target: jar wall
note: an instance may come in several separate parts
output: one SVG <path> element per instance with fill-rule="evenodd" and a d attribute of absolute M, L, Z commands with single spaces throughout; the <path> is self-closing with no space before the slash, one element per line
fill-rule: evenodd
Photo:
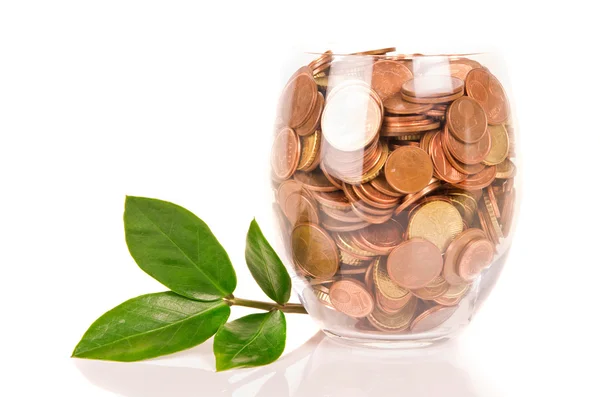
<path fill-rule="evenodd" d="M 396 341 L 423 343 L 450 337 L 467 324 L 496 281 L 505 262 L 514 230 L 514 219 L 518 202 L 516 126 L 509 103 L 506 78 L 501 60 L 490 54 L 458 55 L 401 55 L 387 49 L 352 55 L 300 54 L 283 88 L 277 109 L 271 158 L 274 220 L 281 237 L 277 247 L 292 274 L 295 289 L 312 318 L 329 334 L 367 343 L 383 344 Z"/>

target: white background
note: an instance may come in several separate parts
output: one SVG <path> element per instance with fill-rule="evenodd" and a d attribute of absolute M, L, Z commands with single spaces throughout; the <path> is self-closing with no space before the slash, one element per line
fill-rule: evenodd
<path fill-rule="evenodd" d="M 597 332 L 599 267 L 598 162 L 600 146 L 599 103 L 598 15 L 589 2 L 429 1 L 297 2 L 111 1 L 0 1 L 0 234 L 0 342 L 0 396 L 373 396 L 469 396 L 600 395 L 596 380 L 599 349 Z M 262 299 L 262 292 L 252 283 L 242 257 L 246 227 L 254 215 L 266 223 L 265 176 L 274 106 L 282 82 L 281 67 L 298 46 L 321 49 L 328 42 L 348 43 L 358 47 L 397 45 L 400 50 L 492 48 L 501 52 L 510 71 L 516 112 L 520 124 L 524 198 L 511 257 L 496 288 L 470 327 L 457 341 L 432 350 L 417 352 L 369 352 L 336 348 L 321 337 L 307 317 L 290 316 L 287 356 L 270 367 L 215 374 L 209 344 L 176 356 L 141 364 L 84 363 L 69 358 L 72 349 L 92 321 L 106 310 L 131 297 L 164 289 L 136 267 L 129 255 L 123 238 L 122 211 L 125 194 L 155 197 L 179 203 L 204 218 L 229 252 L 239 274 L 237 296 Z"/>

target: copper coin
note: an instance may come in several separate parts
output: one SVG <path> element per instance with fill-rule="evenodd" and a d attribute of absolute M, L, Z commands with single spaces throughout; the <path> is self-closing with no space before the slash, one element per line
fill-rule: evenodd
<path fill-rule="evenodd" d="M 475 174 L 482 171 L 485 167 L 484 163 L 480 163 L 469 165 L 463 163 L 455 159 L 451 153 L 448 148 L 448 144 L 444 138 L 445 134 L 441 133 L 442 148 L 447 159 L 454 168 L 461 173 L 469 175 Z"/>
<path fill-rule="evenodd" d="M 478 102 L 469 97 L 460 97 L 450 105 L 447 112 L 447 120 L 450 132 L 459 140 L 465 143 L 476 143 L 484 137 L 487 127 L 487 118 L 484 110 Z"/>
<path fill-rule="evenodd" d="M 424 75 L 406 81 L 402 87 L 403 98 L 407 101 L 407 97 L 426 98 L 433 98 L 449 96 L 463 92 L 464 86 L 463 81 L 457 78 L 446 75 Z"/>
<path fill-rule="evenodd" d="M 429 309 L 422 313 L 413 320 L 410 326 L 411 332 L 416 333 L 425 332 L 436 328 L 445 322 L 455 313 L 458 308 L 458 306 L 449 307 L 438 305 Z"/>
<path fill-rule="evenodd" d="M 503 202 L 500 219 L 500 222 L 502 229 L 503 234 L 507 237 L 510 231 L 513 219 L 514 209 L 516 194 L 515 189 L 511 189 L 506 195 Z"/>
<path fill-rule="evenodd" d="M 320 119 L 324 105 L 325 100 L 323 95 L 319 92 L 317 95 L 317 101 L 312 112 L 309 116 L 307 120 L 301 125 L 295 128 L 295 132 L 300 136 L 306 136 L 314 133 L 320 123 Z"/>
<path fill-rule="evenodd" d="M 443 150 L 442 143 L 442 135 L 439 131 L 432 139 L 431 137 L 429 154 L 430 154 L 434 167 L 434 169 L 442 180 L 449 183 L 457 183 L 466 179 L 467 175 L 460 172 L 455 168 L 452 165 L 448 160 Z"/>
<path fill-rule="evenodd" d="M 385 175 L 388 182 L 393 188 L 402 193 L 415 193 L 421 190 L 427 186 L 433 174 L 433 165 L 427 153 L 419 148 L 406 146 L 397 149 L 389 156 L 385 165 Z"/>
<path fill-rule="evenodd" d="M 314 192 L 313 195 L 316 201 L 324 207 L 340 210 L 350 210 L 350 203 L 348 199 L 345 194 L 341 191 L 338 190 L 333 192 Z"/>
<path fill-rule="evenodd" d="M 446 251 L 444 260 L 443 277 L 450 285 L 461 285 L 466 282 L 459 276 L 457 268 L 458 264 L 458 260 L 465 247 L 472 241 L 474 241 L 487 238 L 483 230 L 475 228 L 464 230 L 461 234 L 460 234 L 451 242 Z"/>
<path fill-rule="evenodd" d="M 273 144 L 271 154 L 271 166 L 273 175 L 276 180 L 284 180 L 289 178 L 296 170 L 299 162 L 301 149 L 300 144 L 300 140 L 293 130 L 289 128 L 284 128 L 277 135 Z"/>
<path fill-rule="evenodd" d="M 398 192 L 392 188 L 386 180 L 385 173 L 380 173 L 376 178 L 369 182 L 373 187 L 382 193 L 394 197 L 400 198 L 404 195 Z"/>
<path fill-rule="evenodd" d="M 373 271 L 375 263 L 377 259 L 374 259 L 369 265 L 365 274 L 364 280 L 366 289 L 371 292 L 374 290 Z"/>
<path fill-rule="evenodd" d="M 401 62 L 389 60 L 385 60 L 374 63 L 372 70 L 371 84 L 374 89 L 382 100 L 392 96 L 400 92 L 404 83 L 413 77 L 412 72 Z"/>
<path fill-rule="evenodd" d="M 325 176 L 330 182 L 333 185 L 337 188 L 340 189 L 342 188 L 342 181 L 334 177 L 327 171 L 326 166 L 322 163 L 321 162 L 320 167 L 322 171 Z"/>
<path fill-rule="evenodd" d="M 321 209 L 328 217 L 332 218 L 341 222 L 348 223 L 360 223 L 365 222 L 356 215 L 352 209 L 345 210 L 335 209 L 324 206 L 322 206 Z"/>
<path fill-rule="evenodd" d="M 377 290 L 380 293 L 389 300 L 394 301 L 400 305 L 403 305 L 403 301 L 405 304 L 405 298 L 410 295 L 409 290 L 400 286 L 393 281 L 388 274 L 386 260 L 382 257 L 375 259 L 373 273 L 374 283 Z M 389 302 L 390 306 L 394 306 L 394 303 Z"/>
<path fill-rule="evenodd" d="M 469 242 L 461 254 L 458 263 L 458 273 L 463 280 L 472 281 L 486 268 L 493 262 L 495 246 L 487 239 L 480 239 Z"/>
<path fill-rule="evenodd" d="M 486 194 L 481 202 L 482 207 L 487 213 L 487 218 L 489 226 L 493 229 L 493 237 L 492 241 L 496 244 L 500 244 L 500 238 L 504 238 L 504 236 L 498 220 L 494 213 L 493 205 Z"/>
<path fill-rule="evenodd" d="M 496 166 L 492 166 L 490 167 L 486 167 L 480 172 L 476 174 L 470 176 L 462 182 L 455 184 L 455 186 L 460 187 L 467 190 L 480 190 L 490 185 L 494 180 L 496 176 Z"/>
<path fill-rule="evenodd" d="M 348 232 L 362 229 L 370 225 L 368 222 L 352 222 L 354 223 L 343 222 L 326 215 L 321 215 L 321 224 L 325 230 L 326 229 L 332 232 Z"/>
<path fill-rule="evenodd" d="M 386 112 L 393 114 L 406 115 L 424 113 L 430 110 L 433 105 L 429 104 L 417 104 L 408 102 L 403 99 L 401 94 L 396 94 L 386 98 L 383 102 L 384 107 Z"/>
<path fill-rule="evenodd" d="M 395 115 L 391 116 L 389 115 L 384 117 L 383 123 L 386 124 L 392 124 L 397 123 L 401 124 L 408 123 L 414 121 L 416 121 L 427 120 L 427 119 L 426 115 L 422 114 L 412 114 L 410 115 Z"/>
<path fill-rule="evenodd" d="M 368 56 L 379 55 L 384 55 L 390 52 L 392 52 L 396 51 L 396 47 L 388 47 L 390 48 L 385 48 L 373 50 L 358 52 L 351 54 L 352 55 Z"/>
<path fill-rule="evenodd" d="M 387 222 L 393 215 L 393 209 L 389 210 L 386 214 L 380 214 L 376 215 L 369 212 L 365 212 L 364 209 L 358 208 L 356 203 L 351 203 L 352 208 L 357 216 L 367 222 L 371 224 L 381 224 Z"/>
<path fill-rule="evenodd" d="M 402 243 L 391 252 L 388 258 L 387 269 L 391 279 L 399 285 L 409 289 L 414 289 L 424 287 L 436 278 L 442 272 L 443 264 L 442 253 L 433 243 L 421 238 L 415 238 Z"/>
<path fill-rule="evenodd" d="M 303 192 L 295 192 L 287 196 L 285 201 L 281 206 L 284 213 L 292 225 L 305 222 L 314 223 L 319 223 L 319 216 L 318 209 L 312 199 Z"/>
<path fill-rule="evenodd" d="M 362 229 L 355 235 L 355 239 L 359 246 L 381 255 L 386 255 L 390 253 L 392 249 L 399 245 L 403 240 L 404 229 L 398 221 L 392 219 L 384 224 L 376 225 L 372 225 L 364 229 Z"/>
<path fill-rule="evenodd" d="M 418 208 L 411 217 L 407 229 L 407 235 L 409 239 L 416 238 L 422 238 L 433 243 L 441 252 L 445 252 L 448 246 L 455 236 L 462 232 L 463 225 L 461 216 L 458 210 L 449 202 L 439 200 L 435 200 L 425 204 Z"/>
<path fill-rule="evenodd" d="M 277 189 L 276 195 L 277 201 L 283 210 L 283 206 L 288 197 L 293 193 L 297 193 L 301 192 L 303 188 L 302 184 L 294 180 L 289 179 L 281 183 Z"/>
<path fill-rule="evenodd" d="M 424 97 L 426 98 L 419 97 L 415 97 L 402 93 L 403 99 L 410 102 L 420 104 L 444 104 L 449 103 L 463 96 L 465 92 L 461 91 L 457 93 L 445 96 L 435 97 Z"/>
<path fill-rule="evenodd" d="M 447 124 L 443 136 L 449 151 L 456 159 L 463 163 L 470 165 L 481 163 L 489 153 L 491 149 L 491 137 L 487 129 L 482 139 L 473 144 L 466 144 L 458 140 L 450 133 Z"/>
<path fill-rule="evenodd" d="M 369 322 L 377 329 L 384 332 L 400 332 L 408 329 L 413 319 L 417 309 L 418 299 L 413 296 L 401 310 L 394 314 L 388 313 L 376 307 L 368 318 Z"/>
<path fill-rule="evenodd" d="M 337 274 L 340 275 L 354 275 L 352 276 L 359 275 L 364 275 L 366 272 L 368 267 L 366 266 L 362 266 L 364 267 L 355 267 L 345 268 L 338 270 Z"/>
<path fill-rule="evenodd" d="M 307 67 L 301 67 L 292 77 L 284 89 L 280 101 L 279 114 L 285 124 L 291 128 L 295 128 L 302 125 L 310 116 L 317 101 L 317 86 L 312 75 L 312 71 Z"/>
<path fill-rule="evenodd" d="M 485 110 L 489 124 L 495 125 L 504 123 L 509 118 L 509 104 L 504 90 L 498 79 L 494 76 L 485 68 L 475 68 L 469 72 L 465 80 L 466 91 L 468 96 L 476 100 Z"/>
<path fill-rule="evenodd" d="M 490 134 L 491 140 L 491 149 L 489 153 L 483 161 L 484 164 L 489 165 L 496 165 L 501 163 L 508 157 L 509 153 L 510 146 L 508 133 L 506 129 L 503 125 L 490 125 L 488 128 Z"/>
<path fill-rule="evenodd" d="M 294 180 L 295 180 L 303 185 L 303 187 L 309 190 L 319 192 L 333 192 L 339 189 L 330 183 L 330 182 L 320 170 L 316 170 L 310 173 L 306 172 L 296 172 L 294 175 Z"/>
<path fill-rule="evenodd" d="M 368 316 L 374 310 L 374 302 L 372 297 L 362 284 L 354 280 L 345 280 L 338 281 L 331 285 L 329 294 L 332 305 L 339 311 L 349 316 L 356 318 L 360 318 Z"/>
<path fill-rule="evenodd" d="M 377 208 L 385 209 L 394 208 L 399 202 L 399 198 L 382 193 L 369 184 L 362 184 L 358 185 L 354 185 L 353 188 L 356 194 L 366 203 Z"/>
<path fill-rule="evenodd" d="M 432 182 L 418 193 L 407 195 L 402 202 L 394 211 L 394 215 L 399 215 L 403 211 L 410 207 L 410 206 L 414 204 L 427 195 L 430 194 L 440 188 L 441 184 L 438 180 L 434 182 Z"/>
<path fill-rule="evenodd" d="M 339 265 L 339 260 L 338 249 L 335 243 L 328 233 L 316 225 L 304 223 L 296 225 L 292 232 L 292 252 L 295 265 L 302 269 L 307 274 L 315 278 L 328 278 L 333 276 L 337 272 Z"/>
<path fill-rule="evenodd" d="M 383 119 L 382 109 L 374 97 L 374 93 L 369 86 L 361 82 L 351 82 L 338 85 L 328 94 L 324 111 L 321 120 L 322 132 L 328 143 L 335 148 L 342 151 L 354 151 L 362 149 L 375 140 Z"/>

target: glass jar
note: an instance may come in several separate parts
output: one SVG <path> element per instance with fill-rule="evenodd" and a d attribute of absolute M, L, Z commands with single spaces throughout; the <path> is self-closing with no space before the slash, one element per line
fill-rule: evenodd
<path fill-rule="evenodd" d="M 467 323 L 495 283 L 506 260 L 514 231 L 513 222 L 520 190 L 515 181 L 518 167 L 515 145 L 516 130 L 508 99 L 506 78 L 501 60 L 492 54 L 430 55 L 402 55 L 390 48 L 353 54 L 302 54 L 283 89 L 278 105 L 271 156 L 271 172 L 274 196 L 273 211 L 281 237 L 278 249 L 293 275 L 294 287 L 309 314 L 328 335 L 372 345 L 387 345 L 396 341 L 406 345 L 424 345 L 451 337 Z"/>

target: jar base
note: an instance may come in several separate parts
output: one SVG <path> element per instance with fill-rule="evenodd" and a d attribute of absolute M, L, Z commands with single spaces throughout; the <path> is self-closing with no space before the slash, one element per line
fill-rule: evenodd
<path fill-rule="evenodd" d="M 365 337 L 357 338 L 340 335 L 325 329 L 322 331 L 333 341 L 348 347 L 362 347 L 378 349 L 418 349 L 442 344 L 452 339 L 453 335 L 446 335 L 434 337 L 416 339 L 412 338 L 408 335 L 406 339 L 393 339 L 385 340 Z"/>

